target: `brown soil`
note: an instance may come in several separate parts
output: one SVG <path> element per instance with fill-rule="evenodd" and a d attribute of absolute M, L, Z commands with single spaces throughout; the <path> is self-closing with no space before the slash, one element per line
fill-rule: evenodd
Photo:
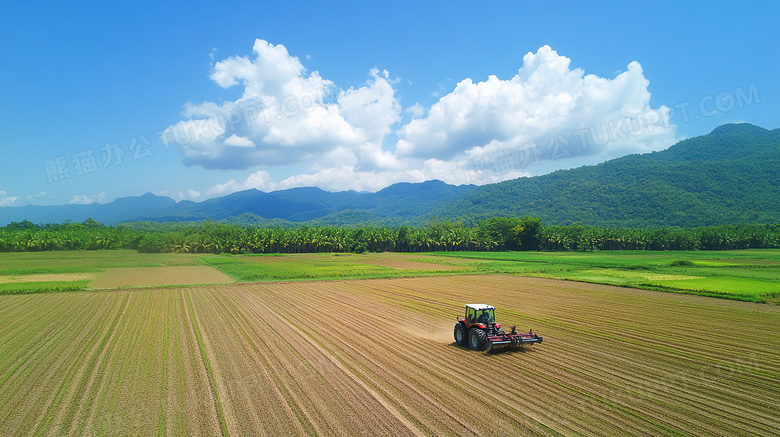
<path fill-rule="evenodd" d="M 297 435 L 664 435 L 687 434 L 779 435 L 780 381 L 780 307 L 556 280 L 493 275 L 344 281 L 236 284 L 183 288 L 0 297 L 0 435 L 168 434 Z M 519 351 L 491 355 L 454 346 L 452 329 L 466 302 L 496 304 L 499 321 L 543 334 L 544 343 Z"/>
<path fill-rule="evenodd" d="M 170 266 L 168 267 L 148 267 L 116 268 L 110 269 L 89 284 L 89 288 L 97 289 L 126 287 L 145 286 L 179 285 L 194 284 L 229 283 L 235 280 L 209 266 Z"/>
<path fill-rule="evenodd" d="M 414 261 L 410 261 L 399 259 L 392 259 L 388 258 L 384 259 L 378 258 L 368 259 L 364 260 L 356 259 L 355 261 L 363 264 L 367 264 L 393 268 L 396 269 L 408 269 L 431 270 L 459 270 L 459 267 L 433 263 Z"/>

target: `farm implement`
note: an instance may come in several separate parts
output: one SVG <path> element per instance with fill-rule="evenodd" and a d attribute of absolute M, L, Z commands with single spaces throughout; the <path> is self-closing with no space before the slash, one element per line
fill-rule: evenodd
<path fill-rule="evenodd" d="M 531 330 L 527 333 L 518 333 L 513 325 L 510 332 L 505 332 L 501 324 L 495 322 L 495 307 L 483 304 L 466 304 L 465 317 L 458 317 L 454 330 L 454 337 L 457 345 L 466 346 L 473 350 L 488 351 L 502 351 L 543 342 L 543 337 L 536 334 Z"/>

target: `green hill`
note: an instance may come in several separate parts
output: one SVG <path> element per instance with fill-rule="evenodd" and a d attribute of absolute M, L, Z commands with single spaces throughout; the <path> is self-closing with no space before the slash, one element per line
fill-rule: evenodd
<path fill-rule="evenodd" d="M 492 216 L 540 216 L 546 224 L 570 224 L 576 222 L 602 226 L 623 227 L 701 226 L 748 223 L 780 223 L 780 128 L 771 131 L 749 124 L 728 124 L 717 128 L 707 135 L 684 140 L 663 151 L 623 157 L 592 166 L 554 172 L 550 174 L 482 186 L 435 210 L 433 214 L 441 218 L 472 223 Z"/>

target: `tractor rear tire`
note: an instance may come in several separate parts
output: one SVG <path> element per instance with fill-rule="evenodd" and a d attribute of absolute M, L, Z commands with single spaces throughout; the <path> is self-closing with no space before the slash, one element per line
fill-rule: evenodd
<path fill-rule="evenodd" d="M 468 336 L 465 327 L 462 323 L 457 323 L 454 328 L 453 336 L 457 345 L 462 346 L 466 346 L 468 342 Z"/>
<path fill-rule="evenodd" d="M 482 329 L 476 328 L 472 328 L 469 332 L 468 338 L 469 348 L 473 350 L 477 350 L 480 351 L 484 350 L 487 342 L 487 338 L 486 334 Z"/>

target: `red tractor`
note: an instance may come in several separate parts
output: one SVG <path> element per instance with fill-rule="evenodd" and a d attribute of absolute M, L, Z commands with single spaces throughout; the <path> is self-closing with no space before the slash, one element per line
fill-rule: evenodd
<path fill-rule="evenodd" d="M 536 334 L 531 330 L 527 333 L 517 333 L 514 325 L 509 333 L 504 332 L 501 323 L 496 323 L 494 315 L 495 307 L 483 304 L 466 304 L 465 317 L 458 317 L 454 330 L 454 337 L 457 344 L 463 346 L 467 346 L 471 349 L 483 351 L 505 349 L 543 342 L 543 337 Z"/>

